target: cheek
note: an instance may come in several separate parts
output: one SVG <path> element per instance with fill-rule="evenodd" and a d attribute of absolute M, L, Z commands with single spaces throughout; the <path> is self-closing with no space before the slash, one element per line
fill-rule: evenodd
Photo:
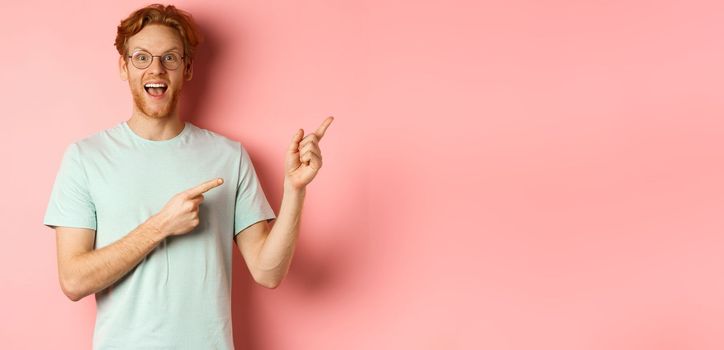
<path fill-rule="evenodd" d="M 174 81 L 172 83 L 174 87 L 174 92 L 180 92 L 183 86 L 184 82 L 182 78 Z"/>
<path fill-rule="evenodd" d="M 128 80 L 129 84 L 130 85 L 134 88 L 136 88 L 140 86 L 141 82 L 139 77 L 132 75 L 129 74 L 128 76 Z"/>

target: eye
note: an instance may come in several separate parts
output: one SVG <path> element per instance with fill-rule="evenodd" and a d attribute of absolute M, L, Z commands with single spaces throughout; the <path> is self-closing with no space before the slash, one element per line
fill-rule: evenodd
<path fill-rule="evenodd" d="M 139 61 L 143 61 L 141 62 L 148 60 L 148 55 L 144 53 L 138 53 L 134 55 L 134 58 Z"/>
<path fill-rule="evenodd" d="M 177 58 L 175 54 L 172 54 L 170 53 L 163 56 L 163 60 L 167 61 L 168 62 L 173 62 L 177 61 Z"/>

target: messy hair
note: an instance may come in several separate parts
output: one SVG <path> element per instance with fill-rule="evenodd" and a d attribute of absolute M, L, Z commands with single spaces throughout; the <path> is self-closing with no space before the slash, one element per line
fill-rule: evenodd
<path fill-rule="evenodd" d="M 125 61 L 128 49 L 127 42 L 129 38 L 142 30 L 146 25 L 155 24 L 165 25 L 176 30 L 182 39 L 184 47 L 184 56 L 189 58 L 187 62 L 192 62 L 196 47 L 204 40 L 190 13 L 177 8 L 172 5 L 151 4 L 134 12 L 128 17 L 121 22 L 117 29 L 117 35 L 115 41 L 115 46 L 119 53 Z"/>

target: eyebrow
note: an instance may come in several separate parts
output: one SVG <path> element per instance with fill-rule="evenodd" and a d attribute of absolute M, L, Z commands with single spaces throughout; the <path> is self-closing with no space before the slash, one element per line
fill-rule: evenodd
<path fill-rule="evenodd" d="M 149 50 L 142 47 L 137 46 L 130 50 L 133 51 L 138 49 L 142 50 L 147 51 L 149 51 Z M 164 51 L 165 52 L 167 52 L 175 50 L 179 51 L 181 50 L 177 47 L 175 46 L 169 49 Z"/>

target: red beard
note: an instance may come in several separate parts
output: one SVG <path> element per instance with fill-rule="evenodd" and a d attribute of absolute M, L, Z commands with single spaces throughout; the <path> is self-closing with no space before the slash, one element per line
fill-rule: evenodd
<path fill-rule="evenodd" d="M 170 102 L 167 102 L 160 110 L 158 109 L 154 110 L 151 105 L 148 95 L 143 87 L 132 89 L 133 100 L 136 106 L 142 113 L 151 118 L 165 118 L 171 115 L 176 109 L 179 95 L 179 91 L 168 88 L 165 94 L 170 94 Z"/>

